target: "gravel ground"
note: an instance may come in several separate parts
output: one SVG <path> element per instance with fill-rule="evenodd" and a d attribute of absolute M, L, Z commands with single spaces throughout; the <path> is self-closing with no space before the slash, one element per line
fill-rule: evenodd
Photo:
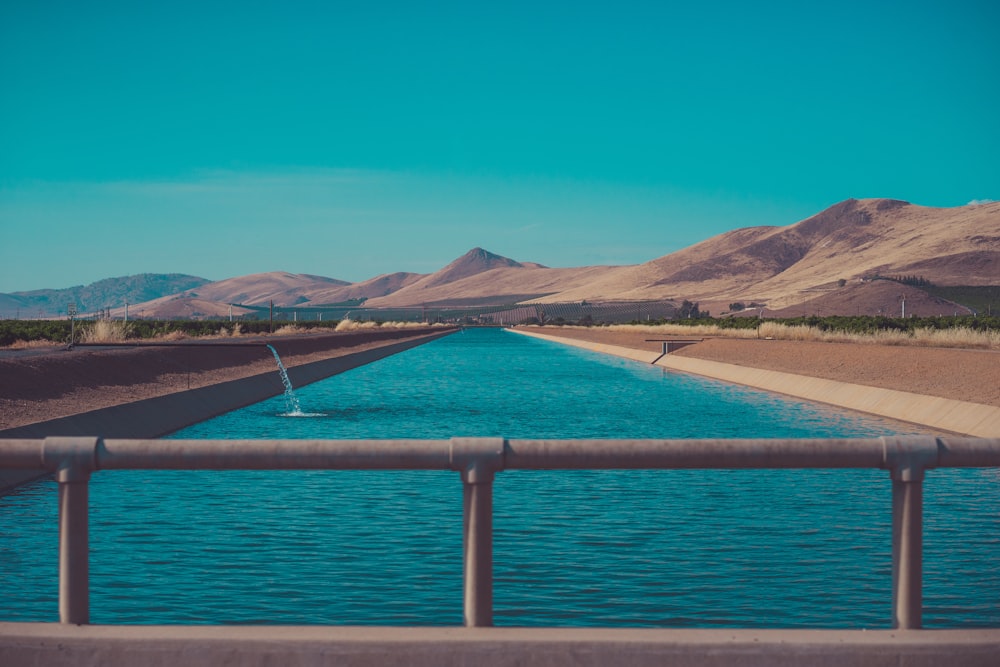
<path fill-rule="evenodd" d="M 758 368 L 977 403 L 1000 407 L 1000 351 L 884 345 L 724 338 L 707 338 L 698 344 L 687 346 L 670 354 Z M 657 351 L 661 348 L 660 342 L 646 342 L 646 339 L 672 337 L 640 333 L 609 331 L 598 328 L 574 329 L 555 327 L 537 327 L 532 330 L 547 334 L 639 349 Z"/>

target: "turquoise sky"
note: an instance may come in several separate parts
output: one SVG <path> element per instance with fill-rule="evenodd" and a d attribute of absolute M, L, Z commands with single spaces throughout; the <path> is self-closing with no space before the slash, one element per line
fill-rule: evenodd
<path fill-rule="evenodd" d="M 138 272 L 183 272 L 214 279 L 277 269 L 358 281 L 392 270 L 432 272 L 476 245 L 522 261 L 564 266 L 645 262 L 736 226 L 791 224 L 847 197 L 893 197 L 928 206 L 953 206 L 1000 197 L 1000 5 L 994 1 L 889 2 L 294 2 L 63 2 L 0 0 L 0 292 L 67 286 Z"/>

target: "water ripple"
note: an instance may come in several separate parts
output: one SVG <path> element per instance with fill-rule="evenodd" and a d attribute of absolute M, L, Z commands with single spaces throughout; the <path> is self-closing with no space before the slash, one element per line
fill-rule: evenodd
<path fill-rule="evenodd" d="M 889 627 L 891 596 L 891 487 L 886 472 L 865 470 L 771 471 L 508 471 L 497 475 L 494 492 L 495 621 L 499 625 L 699 627 Z M 234 472 L 102 471 L 91 480 L 92 618 L 97 623 L 286 623 L 458 625 L 462 624 L 462 489 L 457 472 L 245 471 Z M 259 404 L 189 428 L 176 437 L 288 438 L 449 437 L 456 435 L 503 435 L 509 437 L 868 437 L 901 431 L 900 426 L 496 331 L 477 332 L 443 339 L 295 391 L 303 407 L 327 416 L 308 419 L 282 418 L 283 398 Z M 1000 626 L 1000 478 L 994 470 L 931 470 L 925 485 L 925 626 Z M 43 480 L 0 499 L 1 619 L 55 621 L 57 614 L 56 485 Z"/>

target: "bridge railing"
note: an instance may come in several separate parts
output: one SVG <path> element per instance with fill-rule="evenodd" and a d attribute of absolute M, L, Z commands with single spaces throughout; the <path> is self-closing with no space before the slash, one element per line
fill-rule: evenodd
<path fill-rule="evenodd" d="M 495 473 L 512 469 L 694 469 L 873 468 L 889 470 L 892 486 L 893 628 L 920 629 L 922 609 L 922 482 L 926 470 L 939 467 L 1000 467 L 1000 438 L 978 438 L 910 436 L 869 439 L 805 439 L 567 440 L 480 438 L 453 438 L 449 440 L 106 440 L 96 437 L 52 437 L 41 440 L 0 440 L 0 467 L 50 470 L 56 475 L 59 499 L 59 611 L 61 623 L 89 624 L 89 478 L 94 471 L 121 469 L 355 469 L 359 470 L 420 469 L 459 471 L 463 487 L 463 539 L 464 623 L 471 627 L 491 626 L 493 612 L 492 485 Z"/>

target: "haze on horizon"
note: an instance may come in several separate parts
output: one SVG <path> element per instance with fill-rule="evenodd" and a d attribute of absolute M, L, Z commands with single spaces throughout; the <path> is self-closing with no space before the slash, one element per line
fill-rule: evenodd
<path fill-rule="evenodd" d="M 179 2 L 151 8 L 122 2 L 48 5 L 18 1 L 0 4 L 0 292 L 63 287 L 142 272 L 187 273 L 214 280 L 277 269 L 353 281 L 392 271 L 433 272 L 473 246 L 552 267 L 643 263 L 736 227 L 792 224 L 848 197 L 888 197 L 941 208 L 1000 198 L 999 44 L 1000 5 L 961 0 L 952 3 L 912 2 L 810 4 L 711 2 L 694 7 L 669 3 L 508 3 L 484 6 L 447 1 L 418 9 L 406 3 L 248 4 Z"/>

